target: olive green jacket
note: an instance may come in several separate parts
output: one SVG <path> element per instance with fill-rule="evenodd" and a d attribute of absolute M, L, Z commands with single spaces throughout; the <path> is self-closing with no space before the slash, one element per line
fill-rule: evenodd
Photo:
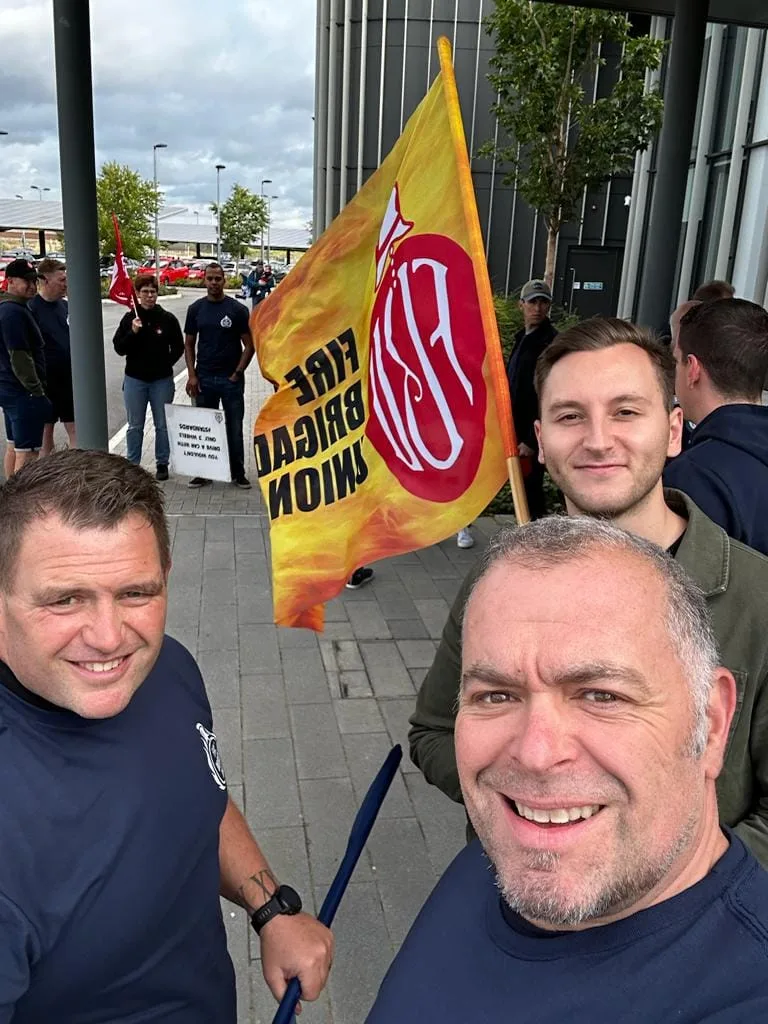
<path fill-rule="evenodd" d="M 717 790 L 721 821 L 735 830 L 768 869 L 768 558 L 732 539 L 680 491 L 669 490 L 664 492 L 669 507 L 689 521 L 675 557 L 705 593 L 723 663 L 734 675 L 738 687 L 737 705 L 732 723 L 723 772 L 718 779 Z M 452 607 L 435 659 L 419 691 L 409 734 L 411 758 L 428 780 L 457 802 L 462 802 L 454 751 L 454 724 L 461 669 L 461 619 L 467 594 L 475 574 L 474 568 L 463 584 Z"/>

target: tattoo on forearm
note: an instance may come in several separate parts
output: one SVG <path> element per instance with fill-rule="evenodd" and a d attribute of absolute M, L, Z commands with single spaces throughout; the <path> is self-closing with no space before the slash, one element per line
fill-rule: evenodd
<path fill-rule="evenodd" d="M 269 901 L 278 887 L 278 882 L 269 869 L 265 869 L 248 878 L 237 890 L 238 902 L 246 909 L 252 913 Z"/>

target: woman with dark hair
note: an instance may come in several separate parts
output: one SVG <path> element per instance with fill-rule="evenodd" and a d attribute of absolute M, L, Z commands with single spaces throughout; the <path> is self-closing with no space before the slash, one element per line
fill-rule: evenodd
<path fill-rule="evenodd" d="M 126 364 L 123 391 L 128 422 L 127 439 L 127 459 L 138 465 L 141 461 L 144 427 L 147 405 L 151 408 L 155 431 L 156 478 L 167 481 L 170 450 L 164 406 L 174 400 L 173 366 L 184 353 L 184 340 L 179 322 L 175 316 L 157 304 L 157 282 L 155 276 L 143 275 L 136 278 L 135 287 L 139 302 L 138 310 L 127 312 L 119 324 L 113 340 L 115 351 L 126 358 Z"/>

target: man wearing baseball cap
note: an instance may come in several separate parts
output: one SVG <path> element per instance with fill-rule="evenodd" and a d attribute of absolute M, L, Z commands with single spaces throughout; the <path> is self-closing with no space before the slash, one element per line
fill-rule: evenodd
<path fill-rule="evenodd" d="M 27 462 L 36 459 L 42 445 L 44 428 L 52 412 L 52 406 L 46 395 L 44 341 L 39 328 L 26 303 L 37 293 L 37 273 L 33 264 L 27 259 L 15 259 L 6 267 L 7 292 L 0 296 L 0 407 L 4 411 L 6 436 L 8 445 L 4 462 L 5 476 L 9 476 Z"/>
<path fill-rule="evenodd" d="M 525 477 L 526 491 L 531 518 L 536 519 L 546 514 L 543 486 L 544 468 L 538 461 L 538 446 L 533 423 L 539 418 L 539 407 L 534 385 L 534 372 L 538 358 L 558 333 L 549 318 L 552 299 L 551 289 L 543 279 L 532 279 L 521 288 L 520 303 L 524 319 L 524 327 L 517 333 L 513 350 L 507 365 L 507 375 L 509 383 L 515 430 L 521 456 L 529 460 L 530 470 Z"/>

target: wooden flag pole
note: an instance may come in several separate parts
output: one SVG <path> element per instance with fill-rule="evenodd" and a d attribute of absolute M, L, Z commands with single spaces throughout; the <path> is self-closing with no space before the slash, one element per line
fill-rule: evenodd
<path fill-rule="evenodd" d="M 521 525 L 530 521 L 530 516 L 525 489 L 521 463 L 519 454 L 507 457 L 506 461 L 509 480 L 517 522 Z"/>

